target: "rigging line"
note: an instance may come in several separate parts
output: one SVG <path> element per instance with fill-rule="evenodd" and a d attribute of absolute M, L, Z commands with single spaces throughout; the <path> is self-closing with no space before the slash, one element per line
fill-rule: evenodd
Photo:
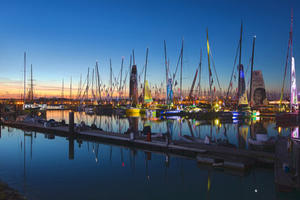
<path fill-rule="evenodd" d="M 175 73 L 173 75 L 173 82 L 175 80 L 178 69 L 179 64 L 182 56 L 181 56 L 183 52 L 182 51 L 184 50 L 181 49 L 178 59 L 177 65 L 176 66 Z"/>
<path fill-rule="evenodd" d="M 212 61 L 213 67 L 217 81 L 220 91 L 222 91 L 222 89 L 220 85 L 218 77 L 217 72 L 215 68 L 215 64 L 214 61 L 211 50 L 210 52 L 211 59 Z"/>
<path fill-rule="evenodd" d="M 231 92 L 232 86 L 231 87 L 232 81 L 232 80 L 235 70 L 236 63 L 238 54 L 238 51 L 240 47 L 240 45 L 238 42 L 238 48 L 237 46 L 236 54 L 234 62 L 234 64 L 230 80 L 226 96 L 226 101 L 228 98 L 229 92 Z"/>
<path fill-rule="evenodd" d="M 79 96 L 80 100 L 82 96 L 82 99 L 86 93 L 86 87 L 83 87 L 87 85 L 85 85 L 87 82 L 87 78 L 86 78 L 82 85 L 82 87 L 80 89 Z M 82 95 L 82 91 L 84 91 L 83 93 Z"/>
<path fill-rule="evenodd" d="M 286 77 L 288 62 L 290 47 L 291 42 L 291 38 L 289 38 L 288 49 L 286 59 L 285 67 L 284 76 L 283 83 L 281 91 L 280 103 L 279 106 L 281 106 L 283 98 L 284 88 Z"/>
<path fill-rule="evenodd" d="M 249 62 L 246 69 L 245 76 L 245 78 L 248 72 L 249 68 L 249 67 L 251 64 L 251 59 L 250 57 Z M 247 83 L 247 88 L 249 88 L 249 84 L 250 84 L 251 79 L 250 77 Z M 251 75 L 251 72 L 250 73 Z"/>
<path fill-rule="evenodd" d="M 172 75 L 170 71 L 170 61 L 168 59 L 168 69 L 169 77 L 172 77 Z"/>

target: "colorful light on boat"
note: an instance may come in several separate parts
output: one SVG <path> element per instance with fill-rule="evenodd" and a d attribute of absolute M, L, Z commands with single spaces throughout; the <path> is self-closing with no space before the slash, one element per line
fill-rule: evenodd
<path fill-rule="evenodd" d="M 281 134 L 282 130 L 282 129 L 279 125 L 278 129 L 278 133 Z"/>
<path fill-rule="evenodd" d="M 217 127 L 220 123 L 219 119 L 215 119 L 214 122 L 214 123 Z"/>
<path fill-rule="evenodd" d="M 238 112 L 232 112 L 232 119 L 237 119 L 237 118 L 239 114 Z"/>
<path fill-rule="evenodd" d="M 299 139 L 299 128 L 297 127 L 292 129 L 291 137 L 295 139 Z"/>

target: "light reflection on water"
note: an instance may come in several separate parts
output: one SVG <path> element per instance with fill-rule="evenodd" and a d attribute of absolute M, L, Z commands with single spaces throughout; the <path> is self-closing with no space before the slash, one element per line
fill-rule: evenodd
<path fill-rule="evenodd" d="M 210 121 L 199 121 L 192 119 L 184 119 L 177 117 L 172 117 L 172 119 L 146 118 L 133 118 L 129 119 L 120 117 L 115 115 L 109 116 L 87 115 L 83 112 L 74 112 L 75 119 L 75 123 L 79 123 L 82 121 L 89 125 L 95 123 L 99 127 L 106 131 L 118 133 L 125 133 L 129 127 L 130 121 L 136 121 L 137 129 L 142 132 L 145 123 L 152 125 L 150 130 L 154 133 L 166 133 L 168 129 L 173 140 L 178 140 L 182 139 L 182 136 L 186 135 L 201 139 L 203 142 L 206 136 L 210 137 L 212 141 L 216 141 L 225 145 L 237 148 L 248 149 L 248 142 L 249 138 L 256 139 L 257 134 L 266 136 L 266 139 L 275 138 L 279 135 L 287 136 L 292 132 L 288 129 L 281 129 L 281 127 L 279 132 L 275 124 L 274 119 L 256 119 L 241 121 L 236 120 L 232 123 L 223 123 L 221 120 L 217 119 Z M 54 119 L 58 121 L 65 119 L 67 124 L 69 120 L 69 111 L 47 111 L 47 119 Z"/>
<path fill-rule="evenodd" d="M 164 199 L 259 199 L 265 198 L 270 199 L 278 198 L 275 190 L 273 170 L 265 169 L 254 169 L 248 174 L 242 176 L 216 170 L 203 166 L 198 166 L 196 161 L 172 156 L 168 157 L 166 154 L 146 153 L 142 151 L 130 148 L 125 148 L 93 142 L 68 140 L 62 137 L 50 137 L 46 134 L 26 132 L 17 129 L 3 128 L 1 133 L 0 144 L 0 178 L 11 186 L 25 194 L 30 199 L 41 199 L 45 200 L 60 199 Z"/>

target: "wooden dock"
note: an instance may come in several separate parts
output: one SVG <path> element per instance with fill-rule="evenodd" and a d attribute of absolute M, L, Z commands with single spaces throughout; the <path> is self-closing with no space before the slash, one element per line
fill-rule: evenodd
<path fill-rule="evenodd" d="M 291 139 L 284 137 L 279 137 L 276 143 L 276 147 L 275 152 L 276 157 L 274 166 L 275 180 L 276 185 L 278 190 L 281 191 L 290 191 L 297 188 L 300 188 L 300 168 L 299 164 L 300 160 L 299 154 L 300 156 L 300 143 L 296 142 Z"/>
<path fill-rule="evenodd" d="M 234 148 L 215 145 L 211 145 L 195 143 L 191 143 L 180 141 L 169 141 L 159 138 L 152 138 L 151 141 L 147 141 L 145 137 L 138 137 L 134 139 L 130 138 L 130 135 L 109 132 L 97 130 L 89 130 L 75 131 L 71 134 L 68 126 L 52 127 L 45 127 L 38 123 L 30 123 L 20 122 L 6 121 L 1 123 L 6 126 L 12 127 L 25 130 L 51 134 L 64 137 L 71 137 L 75 139 L 90 140 L 104 143 L 120 145 L 120 146 L 135 147 L 139 149 L 172 155 L 183 156 L 195 159 L 202 164 L 206 157 L 211 162 L 205 163 L 214 166 L 243 170 L 256 164 L 263 165 L 273 165 L 275 157 L 273 153 Z"/>

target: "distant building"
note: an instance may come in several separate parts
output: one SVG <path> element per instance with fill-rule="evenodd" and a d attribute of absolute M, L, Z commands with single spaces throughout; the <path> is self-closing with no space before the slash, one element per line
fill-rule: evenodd
<path fill-rule="evenodd" d="M 260 70 L 255 70 L 257 71 L 253 71 L 252 78 L 252 95 L 251 100 L 252 100 L 251 104 L 254 106 L 258 106 L 267 105 L 268 103 L 266 95 L 266 93 L 264 81 L 262 73 Z"/>

